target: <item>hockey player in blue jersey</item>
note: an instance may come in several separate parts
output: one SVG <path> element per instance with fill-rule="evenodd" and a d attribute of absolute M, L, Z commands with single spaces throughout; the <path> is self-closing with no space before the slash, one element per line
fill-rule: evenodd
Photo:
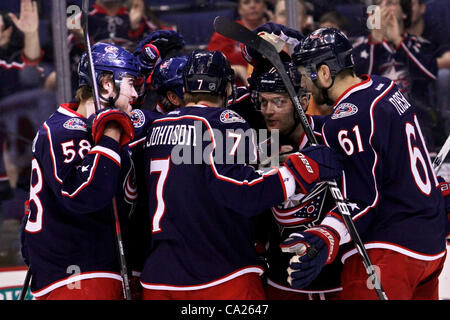
<path fill-rule="evenodd" d="M 182 74 L 187 61 L 187 56 L 179 56 L 166 59 L 157 64 L 151 76 L 151 88 L 156 91 L 158 99 L 156 107 L 156 110 L 161 113 L 166 113 L 184 106 L 183 93 L 183 83 Z"/>
<path fill-rule="evenodd" d="M 266 249 L 264 256 L 267 260 L 267 284 L 265 288 L 267 299 L 279 300 L 338 299 L 341 290 L 340 281 L 341 262 L 337 260 L 322 269 L 320 275 L 309 285 L 299 288 L 291 288 L 287 280 L 287 271 L 291 254 L 281 252 L 280 243 L 288 237 L 291 233 L 304 231 L 320 223 L 328 211 L 332 209 L 335 204 L 325 184 L 321 184 L 307 197 L 301 193 L 297 193 L 286 201 L 271 208 L 269 214 L 261 217 L 257 234 L 259 240 Z M 255 97 L 258 102 L 257 106 L 266 122 L 268 130 L 279 130 L 280 149 L 279 160 L 281 164 L 290 153 L 298 151 L 310 145 L 301 125 L 298 114 L 290 99 L 285 86 L 278 72 L 273 67 L 269 67 L 264 71 L 252 76 L 255 86 Z M 285 62 L 285 68 L 299 97 L 305 95 L 304 88 L 300 87 L 301 77 L 296 68 L 291 62 Z M 304 103 L 302 108 L 307 110 L 307 103 Z M 262 161 L 262 165 L 269 161 Z"/>
<path fill-rule="evenodd" d="M 143 172 L 145 166 L 143 152 L 143 148 L 146 137 L 146 131 L 153 120 L 168 112 L 184 106 L 183 93 L 183 70 L 187 60 L 187 56 L 179 56 L 166 59 L 159 62 L 152 71 L 151 80 L 151 88 L 155 91 L 157 98 L 157 106 L 155 111 L 151 111 L 144 109 L 134 109 L 132 113 L 139 120 L 135 126 L 136 132 L 136 138 L 129 146 L 132 153 L 132 157 L 137 172 Z M 145 177 L 142 175 L 137 175 L 136 180 L 139 195 L 134 213 L 130 220 L 130 246 L 133 250 L 130 259 L 132 270 L 132 274 L 133 292 L 139 292 L 140 285 L 138 278 L 142 270 L 145 259 L 145 254 L 150 243 L 148 211 L 148 194 L 145 189 Z"/>
<path fill-rule="evenodd" d="M 115 223 L 112 208 L 112 197 L 116 196 L 120 223 L 124 223 L 133 208 L 136 196 L 134 168 L 126 146 L 134 137 L 133 123 L 130 119 L 132 101 L 138 96 L 133 84 L 139 73 L 139 65 L 132 54 L 118 46 L 102 43 L 92 45 L 92 55 L 95 68 L 95 80 L 99 87 L 102 109 L 88 119 L 89 109 L 93 106 L 92 83 L 89 77 L 87 54 L 83 55 L 79 65 L 79 88 L 74 103 L 62 104 L 57 110 L 40 128 L 33 142 L 33 154 L 28 215 L 24 232 L 24 257 L 29 263 L 32 276 L 31 290 L 36 299 L 122 299 L 122 283 L 114 229 Z"/>
<path fill-rule="evenodd" d="M 357 230 L 367 250 L 373 264 L 378 269 L 382 284 L 389 299 L 438 299 L 438 277 L 442 269 L 445 257 L 445 231 L 446 215 L 444 203 L 421 131 L 415 108 L 403 95 L 393 81 L 383 77 L 366 75 L 359 78 L 353 72 L 352 48 L 346 36 L 336 29 L 324 28 L 313 31 L 296 49 L 293 58 L 302 75 L 302 81 L 317 103 L 327 103 L 333 106 L 330 115 L 322 117 L 312 116 L 312 124 L 315 131 L 321 134 L 325 144 L 343 156 L 344 172 L 342 176 L 341 192 L 347 200 L 348 207 Z M 343 288 L 341 299 L 377 299 L 376 294 L 356 250 L 351 246 L 349 234 L 337 210 L 330 211 L 320 225 L 290 236 L 282 245 L 285 251 L 314 248 L 317 254 L 297 254 L 291 260 L 288 280 L 295 289 L 311 282 L 324 266 L 331 263 L 336 257 L 339 247 L 348 246 L 341 259 L 344 264 L 341 280 Z M 301 247 L 293 250 L 295 244 Z"/>
<path fill-rule="evenodd" d="M 141 283 L 144 288 L 143 299 L 264 299 L 264 293 L 259 275 L 264 271 L 257 264 L 252 235 L 252 218 L 274 205 L 282 202 L 295 192 L 296 186 L 310 188 L 318 181 L 338 175 L 340 171 L 339 162 L 334 158 L 331 150 L 325 147 L 305 151 L 305 155 L 296 154 L 282 167 L 263 173 L 246 164 L 256 160 L 257 154 L 252 135 L 248 135 L 249 127 L 245 120 L 234 111 L 224 108 L 233 80 L 233 72 L 223 53 L 196 50 L 191 53 L 184 69 L 185 107 L 171 112 L 154 121 L 150 128 L 145 144 L 146 177 L 149 194 L 149 216 L 152 223 L 152 244 L 141 275 Z M 308 152 L 322 155 L 324 163 L 308 162 Z M 317 169 L 309 174 L 305 163 L 301 160 L 303 156 L 306 161 Z"/>

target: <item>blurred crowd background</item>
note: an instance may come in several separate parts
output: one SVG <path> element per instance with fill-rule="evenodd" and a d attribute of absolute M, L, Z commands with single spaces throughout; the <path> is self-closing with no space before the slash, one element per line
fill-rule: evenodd
<path fill-rule="evenodd" d="M 408 95 L 409 99 L 420 108 L 422 115 L 420 119 L 431 156 L 435 156 L 443 144 L 450 131 L 450 0 L 244 0 L 238 1 L 195 0 L 90 0 L 89 33 L 93 41 L 116 43 L 132 51 L 144 36 L 161 29 L 177 30 L 186 41 L 185 54 L 196 48 L 223 51 L 236 72 L 236 84 L 245 86 L 252 67 L 242 58 L 239 44 L 214 33 L 213 24 L 215 16 L 227 16 L 238 21 L 251 30 L 268 21 L 286 25 L 307 34 L 320 27 L 335 27 L 344 31 L 353 43 L 357 54 L 355 62 L 361 73 L 380 74 L 395 80 Z M 0 5 L 0 267 L 22 265 L 19 246 L 18 229 L 24 210 L 24 201 L 28 196 L 32 142 L 38 128 L 57 108 L 58 103 L 70 102 L 77 87 L 77 64 L 84 49 L 84 43 L 79 21 L 82 0 L 1 0 Z M 383 23 L 377 28 L 369 28 L 368 20 L 375 4 L 394 7 L 403 24 Z M 399 57 L 400 48 L 390 48 L 385 41 L 397 33 L 425 39 L 407 50 L 412 54 Z"/>

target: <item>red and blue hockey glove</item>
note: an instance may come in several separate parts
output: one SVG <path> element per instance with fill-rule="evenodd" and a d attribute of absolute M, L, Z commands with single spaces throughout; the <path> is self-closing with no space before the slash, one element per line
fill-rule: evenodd
<path fill-rule="evenodd" d="M 323 145 L 316 145 L 302 149 L 301 152 L 296 152 L 288 157 L 283 164 L 293 175 L 302 194 L 307 194 L 310 192 L 317 182 L 329 180 L 338 178 L 342 173 L 343 167 L 340 158 L 340 156 L 331 149 Z"/>
<path fill-rule="evenodd" d="M 151 43 L 144 45 L 141 52 L 138 56 L 137 58 L 140 64 L 141 68 L 141 70 L 144 74 L 149 75 L 152 71 L 157 63 L 161 61 L 160 54 L 160 53 L 157 47 Z"/>
<path fill-rule="evenodd" d="M 132 122 L 130 118 L 127 114 L 122 111 L 118 109 L 100 109 L 88 119 L 88 126 L 91 127 L 94 144 L 97 144 L 102 137 L 104 133 L 105 127 L 108 122 L 114 121 L 121 127 L 122 131 L 119 143 L 119 148 L 131 142 L 134 138 L 134 128 Z"/>
<path fill-rule="evenodd" d="M 327 226 L 319 226 L 308 229 L 304 232 L 291 234 L 280 246 L 283 252 L 292 253 L 296 254 L 291 258 L 289 266 L 287 270 L 289 275 L 288 280 L 292 288 L 299 289 L 306 288 L 320 273 L 324 265 L 331 263 L 336 257 L 339 250 L 339 244 L 340 238 L 338 232 Z"/>
<path fill-rule="evenodd" d="M 185 42 L 183 36 L 174 30 L 157 30 L 145 37 L 138 45 L 133 53 L 137 58 L 141 66 L 142 71 L 148 75 L 149 75 L 158 61 L 167 57 L 169 53 L 179 51 L 185 46 Z"/>
<path fill-rule="evenodd" d="M 297 44 L 305 38 L 302 33 L 296 30 L 277 23 L 269 22 L 260 26 L 252 31 L 272 43 L 276 48 L 279 53 L 284 46 L 288 46 L 290 52 L 292 51 Z M 245 60 L 253 66 L 257 66 L 260 62 L 264 60 L 262 56 L 255 50 L 243 44 L 240 44 L 242 54 Z"/>

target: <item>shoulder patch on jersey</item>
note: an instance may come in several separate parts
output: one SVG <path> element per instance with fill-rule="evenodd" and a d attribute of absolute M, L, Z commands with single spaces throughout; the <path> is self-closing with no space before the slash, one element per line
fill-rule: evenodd
<path fill-rule="evenodd" d="M 134 128 L 139 128 L 143 126 L 145 122 L 145 117 L 144 113 L 140 110 L 138 109 L 134 109 L 136 110 L 132 110 L 131 114 L 131 118 L 133 125 Z"/>
<path fill-rule="evenodd" d="M 88 132 L 87 131 L 87 127 L 86 123 L 82 120 L 78 118 L 72 118 L 68 120 L 63 124 L 64 129 L 65 128 L 71 130 L 79 130 Z"/>
<path fill-rule="evenodd" d="M 220 121 L 224 123 L 234 123 L 238 122 L 245 123 L 245 121 L 239 114 L 234 111 L 230 110 L 226 110 L 222 112 L 220 116 Z"/>
<path fill-rule="evenodd" d="M 358 109 L 356 105 L 349 103 L 343 103 L 339 105 L 338 105 L 334 111 L 331 117 L 331 119 L 337 119 L 350 116 L 358 112 Z"/>

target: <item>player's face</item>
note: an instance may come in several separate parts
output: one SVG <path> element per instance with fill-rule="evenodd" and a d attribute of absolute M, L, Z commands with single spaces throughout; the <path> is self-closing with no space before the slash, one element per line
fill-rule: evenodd
<path fill-rule="evenodd" d="M 270 130 L 278 129 L 281 134 L 285 134 L 289 132 L 292 128 L 295 123 L 293 110 L 293 106 L 288 94 L 278 93 L 260 93 L 258 97 L 262 115 L 263 115 L 267 128 Z"/>
<path fill-rule="evenodd" d="M 301 87 L 306 88 L 306 91 L 310 93 L 312 96 L 316 104 L 321 105 L 326 103 L 326 99 L 323 95 L 322 90 L 316 86 L 314 82 L 308 77 L 304 67 L 299 67 L 298 70 L 301 74 Z M 319 77 L 316 81 L 320 81 L 320 74 Z"/>
<path fill-rule="evenodd" d="M 132 108 L 131 104 L 138 96 L 138 95 L 135 88 L 135 78 L 133 77 L 125 76 L 122 80 L 120 87 L 120 91 L 119 96 L 116 102 L 116 107 L 128 114 L 130 115 L 131 113 Z"/>

